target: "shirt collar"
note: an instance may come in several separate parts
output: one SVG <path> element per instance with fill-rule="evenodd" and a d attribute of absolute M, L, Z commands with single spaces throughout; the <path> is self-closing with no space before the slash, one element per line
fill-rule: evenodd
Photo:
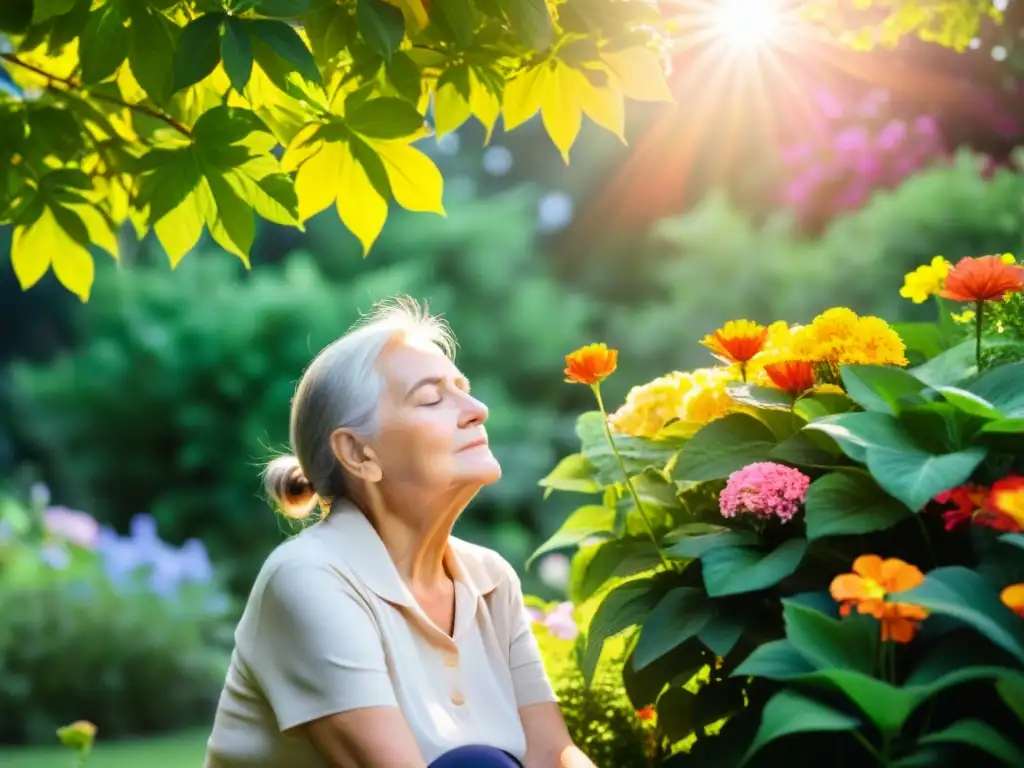
<path fill-rule="evenodd" d="M 364 514 L 352 504 L 338 501 L 334 506 L 330 514 L 315 526 L 331 539 L 330 546 L 341 554 L 346 565 L 364 585 L 385 601 L 410 608 L 418 607 L 415 599 L 401 578 L 396 567 L 378 534 Z M 499 577 L 485 566 L 473 546 L 454 537 L 450 537 L 445 556 L 452 577 L 466 587 L 474 598 L 488 594 L 498 586 Z"/>

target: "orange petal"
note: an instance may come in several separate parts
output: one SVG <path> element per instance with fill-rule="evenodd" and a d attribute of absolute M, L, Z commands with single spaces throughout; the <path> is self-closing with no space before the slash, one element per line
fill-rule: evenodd
<path fill-rule="evenodd" d="M 1024 583 L 1019 583 L 1006 587 L 1001 593 L 1001 599 L 1003 603 L 1012 610 L 1024 617 Z"/>
<path fill-rule="evenodd" d="M 833 580 L 830 586 L 830 592 L 833 598 L 837 601 L 857 601 L 867 598 L 870 594 L 863 579 L 855 574 L 850 573 L 836 576 Z"/>
<path fill-rule="evenodd" d="M 876 555 L 862 555 L 855 560 L 853 564 L 853 571 L 860 575 L 877 581 L 881 581 L 883 573 L 883 562 L 882 558 Z"/>
<path fill-rule="evenodd" d="M 897 558 L 892 558 L 884 561 L 882 568 L 882 575 L 881 582 L 888 593 L 895 593 L 910 589 L 921 584 L 924 579 L 923 573 L 916 567 Z"/>

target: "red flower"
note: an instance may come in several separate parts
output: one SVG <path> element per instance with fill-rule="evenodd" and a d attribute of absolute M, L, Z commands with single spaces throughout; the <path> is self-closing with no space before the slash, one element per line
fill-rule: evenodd
<path fill-rule="evenodd" d="M 648 706 L 636 711 L 636 715 L 640 720 L 645 721 L 653 720 L 656 716 L 656 710 L 652 707 Z"/>
<path fill-rule="evenodd" d="M 780 389 L 794 396 L 799 395 L 813 388 L 815 381 L 813 364 L 805 361 L 786 361 L 764 365 L 764 370 L 772 382 Z"/>
<path fill-rule="evenodd" d="M 966 257 L 960 260 L 949 273 L 939 294 L 941 297 L 960 302 L 968 302 L 1003 301 L 1007 295 L 1021 291 L 1024 287 L 1024 269 L 1019 265 L 1006 263 L 998 254 L 979 257 Z"/>

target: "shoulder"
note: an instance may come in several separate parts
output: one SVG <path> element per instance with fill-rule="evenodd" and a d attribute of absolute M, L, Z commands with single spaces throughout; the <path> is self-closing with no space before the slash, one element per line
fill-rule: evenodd
<path fill-rule="evenodd" d="M 356 591 L 357 581 L 344 562 L 321 539 L 313 527 L 303 531 L 277 546 L 264 563 L 256 582 L 255 590 L 262 593 L 315 595 L 326 587 L 331 592 L 338 590 L 349 592 Z"/>
<path fill-rule="evenodd" d="M 450 545 L 471 577 L 482 592 L 497 590 L 502 591 L 509 590 L 520 591 L 520 579 L 512 565 L 497 552 L 491 549 L 465 541 L 451 536 Z"/>

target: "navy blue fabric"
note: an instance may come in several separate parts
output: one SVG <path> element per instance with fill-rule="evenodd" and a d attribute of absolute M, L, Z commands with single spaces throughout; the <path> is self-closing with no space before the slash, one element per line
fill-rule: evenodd
<path fill-rule="evenodd" d="M 432 762 L 428 768 L 522 768 L 522 764 L 506 752 L 492 747 L 472 745 L 468 745 L 449 751 Z"/>

